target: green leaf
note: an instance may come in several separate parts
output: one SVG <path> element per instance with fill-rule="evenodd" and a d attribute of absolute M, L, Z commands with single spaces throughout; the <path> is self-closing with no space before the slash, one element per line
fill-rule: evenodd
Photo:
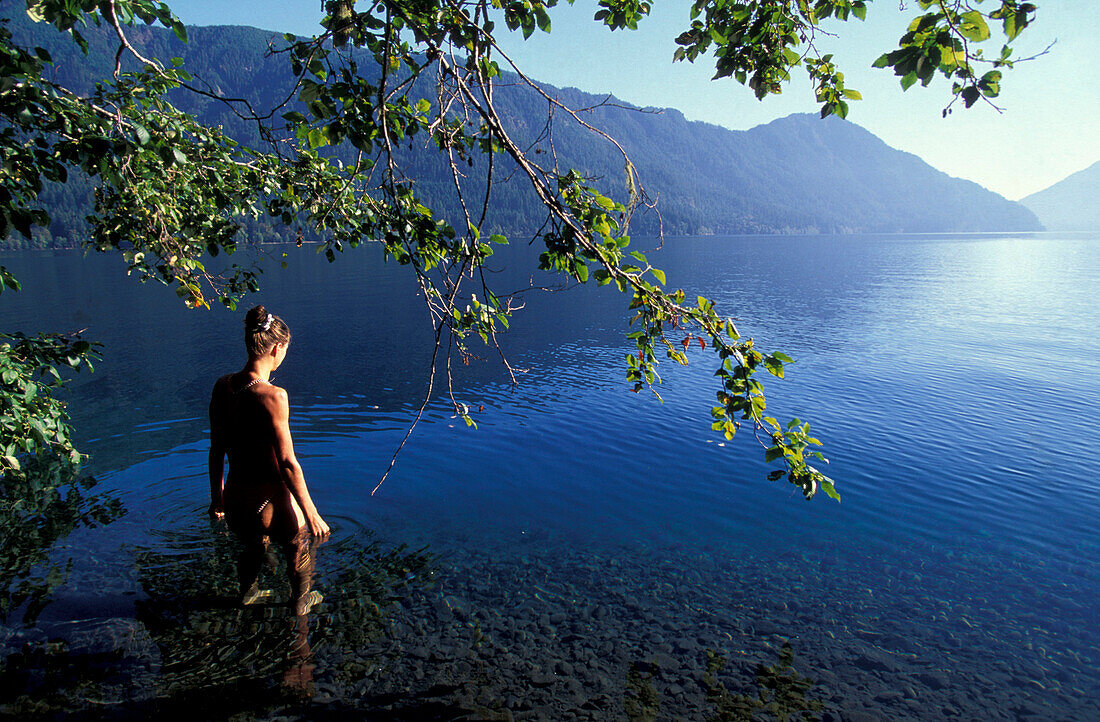
<path fill-rule="evenodd" d="M 997 70 L 993 70 L 984 74 L 979 82 L 979 86 L 983 94 L 988 97 L 996 97 L 999 95 L 1000 87 L 999 83 L 1002 77 L 1002 73 Z"/>
<path fill-rule="evenodd" d="M 1028 25 L 1027 15 L 1027 11 L 1018 9 L 1014 11 L 1010 11 L 1005 14 L 1003 21 L 1003 26 L 1006 37 L 1011 41 L 1015 39 L 1019 34 Z"/>
<path fill-rule="evenodd" d="M 959 30 L 962 35 L 969 40 L 976 42 L 984 41 L 990 37 L 990 31 L 983 14 L 976 10 L 972 10 L 962 14 L 960 17 Z"/>
<path fill-rule="evenodd" d="M 543 7 L 539 6 L 535 6 L 534 10 L 538 26 L 540 30 L 546 33 L 549 33 L 551 29 L 551 21 L 549 16 Z"/>
<path fill-rule="evenodd" d="M 186 26 L 182 23 L 175 20 L 171 22 L 170 26 L 173 32 L 181 42 L 186 43 L 188 42 L 188 38 Z"/>
<path fill-rule="evenodd" d="M 329 139 L 324 127 L 317 127 L 319 128 L 314 128 L 309 131 L 307 138 L 310 149 L 316 149 L 328 145 Z"/>
<path fill-rule="evenodd" d="M 135 123 L 133 128 L 136 141 L 139 146 L 144 146 L 150 142 L 150 133 L 144 126 Z"/>
<path fill-rule="evenodd" d="M 841 502 L 841 497 L 830 480 L 824 477 L 820 482 L 821 489 L 825 491 L 826 495 L 838 502 Z"/>
<path fill-rule="evenodd" d="M 666 285 L 666 275 L 664 271 L 656 268 L 653 268 L 649 270 L 661 285 Z"/>
<path fill-rule="evenodd" d="M 299 94 L 299 99 L 304 103 L 310 103 L 316 100 L 322 91 L 322 86 L 312 80 L 304 79 L 301 83 L 301 90 Z"/>

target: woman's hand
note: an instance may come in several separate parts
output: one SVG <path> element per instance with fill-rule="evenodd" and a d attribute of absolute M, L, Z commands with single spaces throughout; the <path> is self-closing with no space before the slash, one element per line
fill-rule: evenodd
<path fill-rule="evenodd" d="M 321 517 L 316 511 L 306 517 L 312 535 L 321 540 L 327 539 L 330 533 L 330 527 Z"/>

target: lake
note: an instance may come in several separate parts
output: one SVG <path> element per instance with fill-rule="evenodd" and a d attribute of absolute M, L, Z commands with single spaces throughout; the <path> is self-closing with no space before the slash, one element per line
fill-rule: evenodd
<path fill-rule="evenodd" d="M 471 347 L 482 358 L 455 367 L 456 398 L 475 410 L 472 430 L 441 401 L 430 406 L 384 485 L 371 495 L 424 395 L 431 349 L 427 315 L 403 269 L 368 247 L 329 263 L 307 249 L 288 248 L 289 270 L 270 270 L 239 312 L 187 310 L 168 289 L 127 279 L 120 258 L 63 253 L 8 253 L 0 259 L 25 285 L 1 301 L 4 330 L 77 330 L 105 345 L 95 375 L 77 374 L 67 391 L 74 425 L 100 492 L 119 497 L 128 513 L 114 523 L 69 534 L 51 554 L 72 569 L 33 626 L 13 615 L 0 630 L 7 677 L 22 683 L 2 696 L 5 712 L 77 710 L 122 717 L 162 713 L 186 703 L 206 716 L 310 717 L 348 713 L 383 719 L 700 719 L 763 699 L 830 719 L 1100 719 L 1100 480 L 1095 467 L 1100 448 L 1100 238 L 1092 233 L 946 236 L 674 237 L 650 255 L 673 287 L 710 295 L 761 348 L 793 356 L 785 381 L 765 377 L 771 414 L 811 421 L 843 500 L 805 499 L 786 482 L 769 482 L 761 448 L 745 430 L 730 443 L 709 429 L 717 360 L 696 348 L 686 369 L 662 363 L 662 399 L 631 393 L 625 379 L 626 301 L 609 288 L 571 288 L 529 295 L 502 344 L 521 382 L 514 389 L 492 350 Z M 314 499 L 335 533 L 318 551 L 318 587 L 327 597 L 306 628 L 277 605 L 241 611 L 226 601 L 233 587 L 232 540 L 206 520 L 206 405 L 214 379 L 244 364 L 240 320 L 255 301 L 286 319 L 295 339 L 273 381 L 289 391 L 296 448 Z M 522 289 L 532 280 L 531 250 L 518 245 L 494 258 L 497 289 Z"/>

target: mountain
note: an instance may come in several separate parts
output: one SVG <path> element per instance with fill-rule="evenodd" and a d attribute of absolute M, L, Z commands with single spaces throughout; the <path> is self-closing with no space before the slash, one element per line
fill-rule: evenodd
<path fill-rule="evenodd" d="M 544 86 L 544 90 L 573 108 L 588 108 L 583 119 L 620 141 L 633 160 L 649 197 L 658 199 L 658 212 L 638 213 L 630 232 L 675 234 L 925 232 L 1039 230 L 1039 222 L 1029 210 L 971 182 L 946 176 L 914 156 L 894 149 L 852 122 L 796 114 L 747 131 L 733 131 L 706 123 L 688 121 L 678 110 L 639 109 L 610 97 Z M 285 58 L 268 54 L 269 44 L 281 38 L 256 28 L 222 26 L 189 28 L 190 43 L 182 44 L 169 32 L 147 27 L 131 29 L 131 40 L 143 53 L 165 59 L 182 56 L 186 68 L 204 85 L 230 96 L 249 98 L 255 108 L 269 108 L 285 99 L 293 81 Z M 520 147 L 530 144 L 556 154 L 560 167 L 584 170 L 605 193 L 622 197 L 624 163 L 614 147 L 559 111 L 553 117 L 553 149 L 542 136 L 547 124 L 547 100 L 507 75 L 494 95 L 499 110 L 509 119 Z M 53 79 L 81 92 L 91 92 L 96 79 L 108 76 L 114 67 L 114 39 L 105 27 L 85 31 L 93 49 L 83 57 L 72 42 L 48 26 L 32 23 L 17 8 L 8 10 L 16 42 L 46 47 L 54 57 Z M 493 204 L 487 230 L 526 234 L 539 227 L 545 214 L 537 198 L 506 158 L 494 170 Z M 66 187 L 47 189 L 42 199 L 56 221 L 39 239 L 41 243 L 73 244 L 87 232 L 82 220 L 92 184 L 86 179 L 72 179 Z M 451 196 L 454 182 L 437 152 L 420 144 L 401 151 L 401 159 L 426 202 L 452 218 L 459 217 Z M 221 103 L 180 90 L 173 97 L 178 106 L 209 124 L 219 124 L 244 144 L 259 146 L 257 132 Z M 267 220 L 245 224 L 245 240 L 290 240 L 294 231 Z M 476 163 L 467 172 L 470 185 L 485 177 L 485 165 Z"/>
<path fill-rule="evenodd" d="M 659 191 L 672 210 L 665 214 L 691 234 L 709 228 L 715 232 L 815 232 L 826 233 L 1038 230 L 1037 219 L 1024 208 L 972 182 L 954 178 L 931 167 L 915 155 L 898 151 L 855 124 L 832 117 L 823 121 L 815 115 L 792 115 L 746 131 L 732 131 L 699 122 L 687 122 L 678 112 L 670 111 L 663 123 L 652 122 L 650 135 L 657 135 L 661 155 L 645 150 L 651 139 L 630 139 L 623 143 L 637 159 L 643 177 L 667 179 Z M 669 178 L 670 170 L 681 166 L 679 175 Z"/>
<path fill-rule="evenodd" d="M 1047 188 L 1023 198 L 1020 202 L 1034 213 L 1048 230 L 1057 231 L 1079 231 L 1100 229 L 1100 203 L 1096 202 L 1100 194 L 1100 161 L 1085 169 L 1075 173 Z"/>

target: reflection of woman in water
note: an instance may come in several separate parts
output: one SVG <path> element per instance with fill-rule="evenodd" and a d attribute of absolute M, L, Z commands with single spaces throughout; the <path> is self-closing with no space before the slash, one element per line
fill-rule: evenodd
<path fill-rule="evenodd" d="M 319 593 L 310 589 L 314 564 L 311 552 L 312 536 L 322 541 L 329 535 L 329 527 L 319 514 L 309 494 L 301 468 L 295 456 L 289 426 L 289 406 L 286 391 L 269 383 L 269 376 L 284 360 L 290 340 L 289 330 L 281 319 L 266 312 L 262 305 L 249 310 L 245 320 L 245 341 L 249 358 L 242 371 L 222 377 L 215 383 L 210 402 L 211 440 L 209 471 L 211 490 L 210 516 L 225 519 L 244 546 L 238 566 L 243 604 L 250 604 L 272 597 L 272 591 L 258 589 L 258 577 L 269 539 L 279 544 L 286 552 L 294 613 L 303 615 L 322 600 Z M 229 472 L 223 488 L 224 463 L 228 454 Z"/>

